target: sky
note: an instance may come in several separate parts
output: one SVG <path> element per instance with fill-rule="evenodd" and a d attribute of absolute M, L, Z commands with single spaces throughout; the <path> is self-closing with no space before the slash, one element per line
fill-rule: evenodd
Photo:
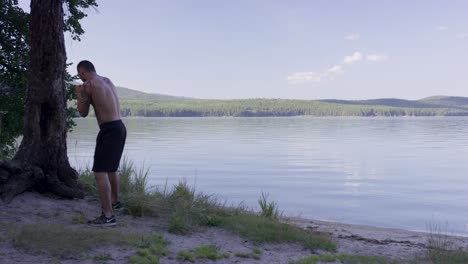
<path fill-rule="evenodd" d="M 85 59 L 93 62 L 99 74 L 110 78 L 116 85 L 147 92 L 209 99 L 254 98 L 349 99 L 392 98 L 417 99 L 434 95 L 468 96 L 468 1 L 400 0 L 303 0 L 238 0 L 234 1 L 222 0 L 142 0 L 138 1 L 98 0 L 99 8 L 86 10 L 88 17 L 82 20 L 84 31 L 81 42 L 76 42 L 66 35 L 66 43 L 68 62 L 76 63 Z M 29 0 L 20 0 L 20 6 L 29 11 Z"/>

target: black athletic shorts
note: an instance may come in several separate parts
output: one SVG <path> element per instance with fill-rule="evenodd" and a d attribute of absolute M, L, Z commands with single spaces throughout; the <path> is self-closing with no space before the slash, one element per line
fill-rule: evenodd
<path fill-rule="evenodd" d="M 119 166 L 120 161 L 123 151 L 126 139 L 126 128 L 121 120 L 114 121 L 108 122 L 100 125 L 100 131 L 97 137 L 94 158 L 93 172 L 116 172 Z"/>

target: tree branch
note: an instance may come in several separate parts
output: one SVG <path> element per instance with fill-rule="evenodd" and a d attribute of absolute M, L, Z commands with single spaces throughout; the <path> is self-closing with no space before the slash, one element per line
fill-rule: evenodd
<path fill-rule="evenodd" d="M 8 86 L 6 86 L 0 83 L 0 96 L 7 96 L 14 95 L 18 93 L 18 90 L 10 87 Z"/>

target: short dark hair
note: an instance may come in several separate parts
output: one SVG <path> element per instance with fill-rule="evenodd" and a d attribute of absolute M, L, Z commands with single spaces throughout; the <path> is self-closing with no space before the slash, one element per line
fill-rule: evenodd
<path fill-rule="evenodd" d="M 77 66 L 77 70 L 79 70 L 79 68 L 82 68 L 88 72 L 96 72 L 94 65 L 89 61 L 85 60 L 84 60 L 80 62 L 79 62 Z"/>

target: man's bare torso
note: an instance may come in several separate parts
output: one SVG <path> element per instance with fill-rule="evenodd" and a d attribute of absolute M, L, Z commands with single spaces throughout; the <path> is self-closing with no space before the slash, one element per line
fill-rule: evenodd
<path fill-rule="evenodd" d="M 121 119 L 120 112 L 120 106 L 115 87 L 112 82 L 108 78 L 96 75 L 92 80 L 86 81 L 83 85 L 84 90 L 88 95 L 90 100 L 89 103 L 93 106 L 97 120 L 99 125 L 109 122 Z"/>

